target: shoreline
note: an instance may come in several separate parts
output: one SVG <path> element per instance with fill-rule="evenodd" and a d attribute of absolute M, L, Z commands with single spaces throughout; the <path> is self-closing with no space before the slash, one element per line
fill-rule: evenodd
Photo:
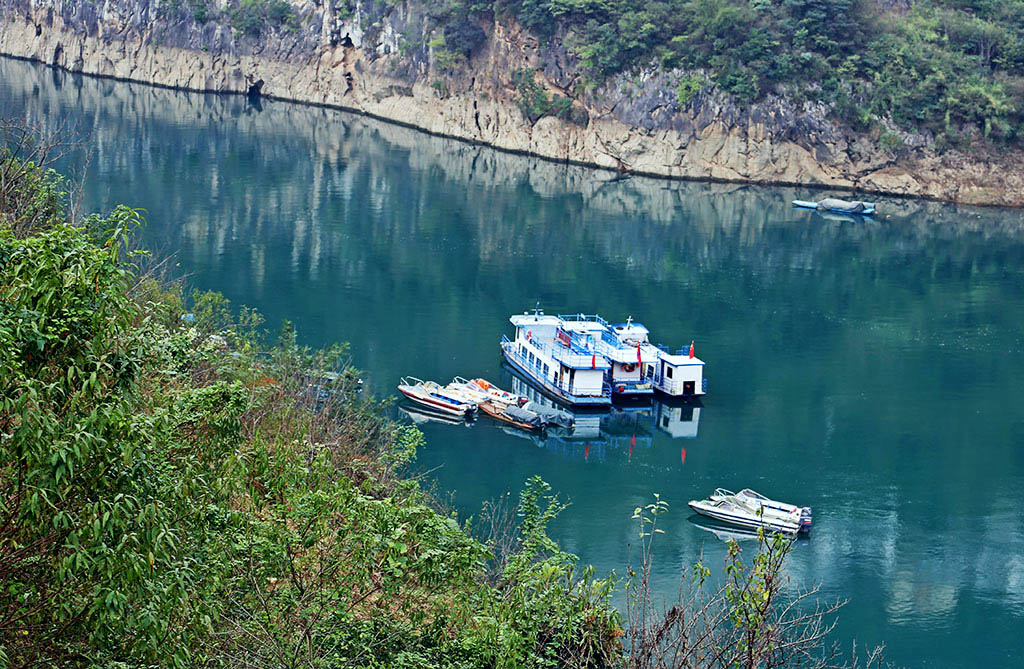
<path fill-rule="evenodd" d="M 495 24 L 486 42 L 462 71 L 437 71 L 427 50 L 401 54 L 397 35 L 400 27 L 415 19 L 404 4 L 377 20 L 381 32 L 368 35 L 355 16 L 306 34 L 269 34 L 256 43 L 228 37 L 226 25 L 175 23 L 135 14 L 111 15 L 86 24 L 78 14 L 46 13 L 46 3 L 14 13 L 0 11 L 0 56 L 37 63 L 66 72 L 184 92 L 230 94 L 348 112 L 430 135 L 502 152 L 612 173 L 672 181 L 804 188 L 823 195 L 831 191 L 845 197 L 890 196 L 990 207 L 1024 207 L 1024 152 L 1013 149 L 992 161 L 952 151 L 937 155 L 928 147 L 891 152 L 880 147 L 870 136 L 852 133 L 812 108 L 777 99 L 744 110 L 714 95 L 664 116 L 645 109 L 666 107 L 664 81 L 609 81 L 599 93 L 572 98 L 574 119 L 546 115 L 528 119 L 521 107 L 512 74 L 525 67 L 539 73 L 546 64 L 530 35 L 514 25 Z M 540 83 L 547 91 L 569 95 L 557 78 L 543 74 Z M 128 12 L 136 0 L 120 0 L 118 10 Z"/>
<path fill-rule="evenodd" d="M 502 153 L 538 159 L 549 163 L 575 166 L 628 177 L 636 176 L 663 180 L 668 182 L 711 183 L 753 186 L 807 188 L 817 191 L 828 189 L 846 193 L 857 193 L 892 198 L 917 200 L 991 208 L 1016 209 L 1024 205 L 1013 206 L 997 202 L 973 203 L 960 203 L 929 194 L 895 193 L 883 190 L 852 186 L 802 182 L 801 181 L 732 179 L 718 177 L 678 176 L 650 171 L 613 168 L 590 162 L 570 159 L 561 159 L 538 153 L 500 146 L 472 138 L 432 130 L 418 125 L 349 106 L 271 95 L 262 93 L 255 95 L 240 91 L 183 87 L 129 77 L 80 71 L 57 65 L 36 58 L 0 53 L 0 57 L 30 63 L 69 74 L 105 80 L 151 87 L 176 92 L 265 100 L 348 113 L 416 131 L 427 135 L 497 151 Z"/>

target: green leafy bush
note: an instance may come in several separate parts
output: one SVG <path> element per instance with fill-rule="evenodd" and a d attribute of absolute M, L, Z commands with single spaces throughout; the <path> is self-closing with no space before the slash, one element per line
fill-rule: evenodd
<path fill-rule="evenodd" d="M 232 27 L 240 33 L 251 36 L 259 36 L 265 27 L 280 27 L 290 25 L 297 19 L 293 10 L 287 0 L 238 0 L 237 4 L 230 11 L 230 19 Z"/>
<path fill-rule="evenodd" d="M 879 119 L 891 118 L 905 129 L 1004 142 L 1019 142 L 1024 130 L 1024 2 L 981 0 L 919 0 L 913 3 L 879 3 L 872 0 L 660 0 L 642 3 L 600 0 L 491 0 L 470 3 L 460 0 L 443 0 L 436 17 L 443 26 L 467 25 L 486 15 L 517 19 L 541 39 L 561 41 L 582 63 L 585 77 L 592 81 L 655 64 L 665 68 L 707 71 L 709 82 L 744 104 L 756 102 L 772 92 L 795 100 L 814 99 L 832 104 L 837 116 L 862 132 Z M 543 100 L 535 99 L 532 90 L 521 96 L 532 117 L 544 110 Z M 677 92 L 683 105 L 692 98 L 689 84 Z"/>
<path fill-rule="evenodd" d="M 358 373 L 344 365 L 345 347 L 314 351 L 300 345 L 287 322 L 271 345 L 252 312 L 236 312 L 220 294 L 182 295 L 179 289 L 140 275 L 127 241 L 141 214 L 124 206 L 73 225 L 67 221 L 60 177 L 37 166 L 25 167 L 6 154 L 0 166 L 24 181 L 0 223 L 0 511 L 7 520 L 0 527 L 0 662 L 22 666 L 116 665 L 124 661 L 153 666 L 243 665 L 248 666 L 550 666 L 580 657 L 590 664 L 618 657 L 618 618 L 608 600 L 611 583 L 596 580 L 546 536 L 545 527 L 560 507 L 540 480 L 531 481 L 521 501 L 521 537 L 497 584 L 488 583 L 485 567 L 493 555 L 454 520 L 435 511 L 416 484 L 402 475 L 423 439 L 417 428 L 390 421 L 383 405 L 358 396 Z M 14 233 L 29 211 L 34 225 Z"/>
<path fill-rule="evenodd" d="M 513 84 L 515 85 L 518 97 L 518 103 L 525 116 L 534 123 L 543 116 L 568 117 L 572 106 L 572 99 L 566 96 L 548 93 L 541 84 L 536 81 L 536 69 L 518 69 L 513 76 Z"/>

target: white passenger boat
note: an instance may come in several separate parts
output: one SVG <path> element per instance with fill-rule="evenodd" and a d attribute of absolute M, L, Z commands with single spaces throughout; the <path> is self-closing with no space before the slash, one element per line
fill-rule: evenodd
<path fill-rule="evenodd" d="M 643 375 L 644 370 L 655 363 L 659 356 L 659 350 L 647 342 L 647 329 L 637 324 L 632 324 L 632 318 L 628 319 L 626 324 L 612 325 L 598 314 L 559 315 L 565 330 L 592 336 L 595 340 L 597 353 L 606 358 L 610 366 L 605 378 L 616 398 L 640 398 L 654 394 L 654 383 Z"/>
<path fill-rule="evenodd" d="M 475 412 L 477 408 L 477 404 L 460 393 L 450 391 L 431 381 L 423 381 L 414 377 L 403 377 L 398 387 L 399 391 L 408 398 L 433 410 L 457 416 L 466 416 Z"/>
<path fill-rule="evenodd" d="M 536 308 L 533 314 L 514 315 L 509 319 L 516 327 L 515 341 L 502 337 L 502 350 L 510 365 L 554 398 L 573 406 L 608 405 L 612 398 L 645 397 L 658 391 L 672 397 L 692 399 L 707 393 L 707 382 L 703 375 L 704 362 L 694 355 L 694 344 L 675 353 L 650 343 L 648 329 L 630 318 L 624 323 L 611 324 L 599 315 L 580 314 L 548 316 Z"/>
<path fill-rule="evenodd" d="M 772 513 L 799 520 L 801 531 L 810 531 L 812 523 L 812 512 L 810 507 L 803 507 L 773 500 L 751 489 L 746 488 L 737 493 L 718 487 L 711 496 L 711 500 L 722 499 L 734 496 L 754 508 L 762 507 Z"/>
<path fill-rule="evenodd" d="M 727 495 L 703 500 L 691 500 L 688 504 L 692 510 L 700 514 L 728 524 L 757 529 L 759 528 L 794 535 L 801 531 L 800 518 L 765 507 L 752 505 L 746 500 L 733 495 Z"/>
<path fill-rule="evenodd" d="M 502 336 L 501 349 L 508 363 L 546 393 L 558 400 L 572 406 L 608 406 L 611 402 L 611 387 L 605 380 L 605 373 L 611 368 L 607 359 L 596 351 L 596 337 L 591 334 L 568 331 L 562 327 L 562 320 L 556 316 L 550 316 L 537 309 L 531 314 L 513 315 L 509 321 L 517 328 L 514 341 Z"/>
<path fill-rule="evenodd" d="M 521 406 L 530 400 L 527 397 L 506 391 L 499 388 L 482 378 L 468 380 L 457 375 L 446 388 L 458 392 L 479 404 L 485 402 L 491 402 L 503 405 Z"/>

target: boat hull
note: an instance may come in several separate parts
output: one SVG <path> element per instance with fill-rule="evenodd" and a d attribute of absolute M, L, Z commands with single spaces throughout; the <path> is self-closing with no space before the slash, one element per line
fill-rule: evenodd
<path fill-rule="evenodd" d="M 532 385 L 557 401 L 572 406 L 597 407 L 608 406 L 612 403 L 610 394 L 601 396 L 581 396 L 571 395 L 546 380 L 537 378 L 527 367 L 521 364 L 510 350 L 511 344 L 501 343 L 502 353 L 506 361 L 512 368 Z"/>
<path fill-rule="evenodd" d="M 853 214 L 857 215 L 870 216 L 876 213 L 875 205 L 872 203 L 858 203 L 863 205 L 863 208 L 859 210 L 845 207 L 825 206 L 818 202 L 794 200 L 792 203 L 794 207 L 843 214 Z"/>
<path fill-rule="evenodd" d="M 704 516 L 727 524 L 754 529 L 765 528 L 763 529 L 796 536 L 800 527 L 792 524 L 776 522 L 770 519 L 757 519 L 717 509 L 708 508 L 690 501 L 688 504 L 693 511 Z"/>

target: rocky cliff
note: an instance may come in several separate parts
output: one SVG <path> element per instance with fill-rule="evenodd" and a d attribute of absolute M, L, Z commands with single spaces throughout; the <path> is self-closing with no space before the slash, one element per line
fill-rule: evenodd
<path fill-rule="evenodd" d="M 439 134 L 552 159 L 638 173 L 693 179 L 815 185 L 927 197 L 964 203 L 1024 206 L 1024 155 L 1008 155 L 992 162 L 953 152 L 935 154 L 927 136 L 904 135 L 900 151 L 887 151 L 867 136 L 857 135 L 828 118 L 827 109 L 809 102 L 798 107 L 779 97 L 742 109 L 714 91 L 700 92 L 684 107 L 677 100 L 671 73 L 655 70 L 617 77 L 576 96 L 579 67 L 556 39 L 543 43 L 514 24 L 481 24 L 481 41 L 454 66 L 439 57 L 431 18 L 422 3 L 394 0 L 293 0 L 288 22 L 242 31 L 226 0 L 209 0 L 210 15 L 199 15 L 189 0 L 0 0 L 0 54 L 37 60 L 73 71 L 191 90 L 243 93 L 350 109 Z M 541 93 L 572 106 L 558 117 L 532 111 L 523 103 L 522 72 L 533 72 Z"/>

